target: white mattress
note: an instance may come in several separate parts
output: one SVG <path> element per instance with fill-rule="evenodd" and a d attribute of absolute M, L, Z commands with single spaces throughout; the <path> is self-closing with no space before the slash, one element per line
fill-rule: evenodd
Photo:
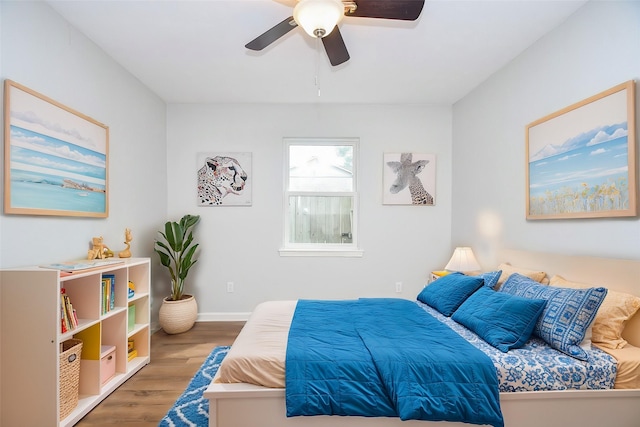
<path fill-rule="evenodd" d="M 285 370 L 286 348 L 289 329 L 297 301 L 268 301 L 257 306 L 254 310 L 224 359 L 213 381 L 220 383 L 250 383 L 275 388 L 285 388 Z"/>
<path fill-rule="evenodd" d="M 444 322 L 491 358 L 496 366 L 501 392 L 577 389 L 606 389 L 613 388 L 617 370 L 616 358 L 594 347 L 589 352 L 589 362 L 583 362 L 565 355 L 549 347 L 541 340 L 535 338 L 528 341 L 522 348 L 503 353 L 488 344 L 467 329 L 422 303 L 416 302 L 435 317 Z M 274 388 L 285 388 L 285 367 L 287 336 L 297 301 L 268 301 L 257 306 L 235 341 L 220 367 L 214 381 L 220 383 L 249 383 Z"/>

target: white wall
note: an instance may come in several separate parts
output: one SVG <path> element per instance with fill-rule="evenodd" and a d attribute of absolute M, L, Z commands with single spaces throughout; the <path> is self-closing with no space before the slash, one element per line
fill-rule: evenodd
<path fill-rule="evenodd" d="M 0 215 L 0 267 L 11 267 L 84 258 L 92 237 L 102 235 L 110 248 L 115 251 L 124 249 L 124 231 L 128 226 L 133 233 L 132 251 L 135 256 L 152 256 L 156 225 L 164 221 L 166 209 L 166 110 L 164 102 L 123 69 L 87 38 L 72 27 L 44 2 L 3 2 L 1 21 L 1 78 L 13 80 L 24 85 L 109 126 L 110 135 L 109 156 L 109 187 L 110 213 L 107 219 L 42 216 Z"/>
<path fill-rule="evenodd" d="M 0 268 L 14 267 L 85 258 L 92 236 L 103 236 L 106 244 L 115 252 L 124 249 L 124 229 L 130 227 L 133 237 L 131 248 L 133 256 L 153 257 L 153 243 L 158 225 L 165 221 L 167 201 L 166 166 L 166 108 L 164 102 L 149 90 L 43 2 L 2 2 L 0 39 L 2 43 L 0 77 L 20 83 L 94 119 L 109 126 L 109 217 L 105 219 L 4 214 L 0 216 Z M 152 301 L 156 313 L 160 302 Z M 4 187 L 0 192 L 4 196 Z"/>
<path fill-rule="evenodd" d="M 135 256 L 151 256 L 156 226 L 165 220 L 167 194 L 166 175 L 166 111 L 164 103 L 81 34 L 74 29 L 46 4 L 39 2 L 0 2 L 0 78 L 13 80 L 87 115 L 110 127 L 109 170 L 110 214 L 108 219 L 10 215 L 0 214 L 0 268 L 16 267 L 85 257 L 92 236 L 103 235 L 107 244 L 115 251 L 124 248 L 124 229 L 130 227 L 133 234 L 132 251 Z M 0 164 L 0 173 L 4 173 L 4 156 Z M 0 188 L 0 198 L 4 199 L 4 188 Z"/>
<path fill-rule="evenodd" d="M 535 120 L 623 82 L 640 78 L 640 2 L 598 2 L 588 3 L 562 25 L 541 39 L 510 64 L 494 75 L 453 107 L 453 184 L 454 188 L 452 242 L 456 245 L 471 245 L 487 264 L 495 263 L 494 250 L 501 247 L 560 253 L 636 259 L 640 259 L 640 222 L 638 218 L 525 221 L 525 126 Z M 640 108 L 636 107 L 636 124 L 640 125 Z"/>
<path fill-rule="evenodd" d="M 259 302 L 270 299 L 318 298 L 342 298 L 377 296 L 414 298 L 427 280 L 429 270 L 443 266 L 449 256 L 451 205 L 451 107 L 334 105 L 168 105 L 169 217 L 176 220 L 186 213 L 202 215 L 195 233 L 201 243 L 201 255 L 188 280 L 187 291 L 196 295 L 201 317 L 216 317 L 249 312 Z M 360 243 L 364 253 L 364 258 L 304 258 L 280 257 L 278 251 L 282 242 L 283 137 L 356 137 L 360 138 Z M 249 207 L 196 207 L 196 153 L 217 152 L 251 152 L 253 167 L 253 205 Z M 383 153 L 401 151 L 435 153 L 437 157 L 437 199 L 435 207 L 399 206 L 382 206 Z M 404 293 L 395 294 L 396 281 L 404 282 Z M 235 293 L 226 293 L 227 280 L 235 283 Z"/>

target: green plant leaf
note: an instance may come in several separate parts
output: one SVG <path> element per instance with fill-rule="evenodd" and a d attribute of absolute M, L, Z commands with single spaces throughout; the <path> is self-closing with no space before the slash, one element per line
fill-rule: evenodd
<path fill-rule="evenodd" d="M 190 215 L 186 215 L 181 219 L 180 223 L 182 227 L 186 230 L 192 227 L 199 221 L 200 217 L 196 215 L 197 216 Z"/>
<path fill-rule="evenodd" d="M 156 250 L 160 258 L 161 264 L 166 267 L 169 267 L 171 261 L 169 255 L 160 251 Z"/>
<path fill-rule="evenodd" d="M 196 215 L 185 215 L 177 222 L 169 221 L 165 223 L 164 232 L 160 231 L 158 233 L 162 238 L 159 237 L 155 242 L 154 250 L 159 256 L 161 264 L 168 268 L 171 278 L 171 299 L 176 300 L 181 299 L 184 291 L 185 280 L 191 267 L 198 261 L 195 257 L 196 250 L 199 246 L 199 243 L 192 244 L 195 240 L 191 229 L 200 221 L 200 216 Z"/>

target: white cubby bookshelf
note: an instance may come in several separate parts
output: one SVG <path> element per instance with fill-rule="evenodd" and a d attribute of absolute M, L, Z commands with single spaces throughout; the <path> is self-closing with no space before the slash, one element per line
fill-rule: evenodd
<path fill-rule="evenodd" d="M 126 258 L 120 263 L 101 266 L 68 274 L 50 268 L 30 267 L 0 270 L 0 314 L 1 318 L 0 353 L 0 426 L 72 426 L 125 381 L 150 362 L 150 258 Z M 67 416 L 60 421 L 60 363 L 61 343 L 72 338 L 81 339 L 83 343 L 80 365 L 79 394 L 78 406 Z M 78 328 L 61 333 L 60 294 L 63 287 L 79 317 Z M 113 274 L 115 278 L 115 308 L 102 315 L 101 297 L 101 279 L 103 274 Z M 115 346 L 115 376 L 102 385 L 100 355 L 102 346 Z M 132 329 L 128 327 L 128 305 L 135 305 L 135 324 Z M 128 362 L 127 341 L 134 340 L 137 356 Z M 128 281 L 135 283 L 135 294 L 128 298 Z"/>

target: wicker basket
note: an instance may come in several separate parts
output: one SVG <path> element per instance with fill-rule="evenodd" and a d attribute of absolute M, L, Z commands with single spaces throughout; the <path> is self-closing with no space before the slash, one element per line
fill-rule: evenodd
<path fill-rule="evenodd" d="M 192 295 L 184 295 L 184 299 L 176 301 L 168 300 L 169 296 L 164 298 L 159 310 L 159 323 L 162 329 L 168 334 L 178 334 L 190 330 L 193 326 L 197 318 L 198 312 L 197 302 Z"/>
<path fill-rule="evenodd" d="M 70 339 L 63 342 L 60 357 L 59 355 L 60 371 L 60 420 L 64 419 L 74 410 L 78 403 L 79 389 L 80 365 L 82 346 L 82 341 L 78 339 Z"/>

